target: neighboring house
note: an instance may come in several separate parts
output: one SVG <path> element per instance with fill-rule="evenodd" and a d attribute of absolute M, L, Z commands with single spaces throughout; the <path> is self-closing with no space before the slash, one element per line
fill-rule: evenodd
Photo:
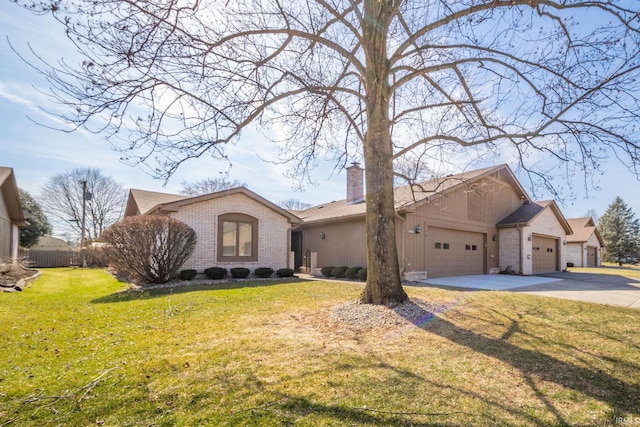
<path fill-rule="evenodd" d="M 124 216 L 159 214 L 166 215 L 181 221 L 195 230 L 198 239 L 194 252 L 183 267 L 200 271 L 213 266 L 229 268 L 238 267 L 245 267 L 253 270 L 258 267 L 269 267 L 275 270 L 293 265 L 293 257 L 291 251 L 290 230 L 301 222 L 298 217 L 243 187 L 239 187 L 210 194 L 194 197 L 146 191 L 134 189 L 130 190 Z"/>
<path fill-rule="evenodd" d="M 604 245 L 602 238 L 591 216 L 581 218 L 567 219 L 570 225 L 574 234 L 567 236 L 567 262 L 572 264 L 576 267 L 599 267 L 601 264 L 601 249 Z"/>
<path fill-rule="evenodd" d="M 7 262 L 17 262 L 18 257 L 19 239 L 19 227 L 28 225 L 25 219 L 25 215 L 20 203 L 18 189 L 12 168 L 4 167 L 0 167 L 0 263 Z"/>
<path fill-rule="evenodd" d="M 554 201 L 542 201 L 544 202 L 525 203 L 517 210 L 496 225 L 499 229 L 500 259 L 501 266 L 509 266 L 515 271 L 527 275 L 564 270 L 566 266 L 567 236 L 571 234 L 572 230 L 569 224 Z"/>
<path fill-rule="evenodd" d="M 571 228 L 554 202 L 533 203 L 508 166 L 500 165 L 433 180 L 416 185 L 397 188 L 395 192 L 396 220 L 396 235 L 400 267 L 404 275 L 412 278 L 491 273 L 509 269 L 526 275 L 563 269 L 566 262 L 566 235 L 571 233 Z M 347 169 L 347 199 L 319 205 L 296 213 L 303 221 L 300 227 L 292 233 L 293 246 L 296 253 L 296 265 L 315 273 L 322 266 L 366 266 L 366 233 L 363 182 L 364 171 L 356 163 Z"/>
<path fill-rule="evenodd" d="M 58 238 L 48 235 L 44 235 L 38 238 L 37 243 L 29 248 L 31 250 L 59 250 L 68 251 L 71 249 L 67 242 L 62 239 Z"/>

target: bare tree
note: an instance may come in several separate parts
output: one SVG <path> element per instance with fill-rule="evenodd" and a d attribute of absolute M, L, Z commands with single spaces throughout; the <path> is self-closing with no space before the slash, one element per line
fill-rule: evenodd
<path fill-rule="evenodd" d="M 303 210 L 308 208 L 312 206 L 311 204 L 304 202 L 294 198 L 290 198 L 292 199 L 285 200 L 280 202 L 279 205 L 283 208 L 290 210 Z"/>
<path fill-rule="evenodd" d="M 85 59 L 80 66 L 58 65 L 44 69 L 60 102 L 72 107 L 64 118 L 75 125 L 106 133 L 115 143 L 126 128 L 125 157 L 149 163 L 158 159 L 157 173 L 166 178 L 185 160 L 207 154 L 224 159 L 224 145 L 237 140 L 250 126 L 278 126 L 283 157 L 292 161 L 292 173 L 305 178 L 322 157 L 333 157 L 341 166 L 364 158 L 367 191 L 368 277 L 363 302 L 392 305 L 408 298 L 401 286 L 395 240 L 395 213 L 393 201 L 394 162 L 432 145 L 441 146 L 441 152 L 469 156 L 473 153 L 499 155 L 517 164 L 534 189 L 539 184 L 555 192 L 558 174 L 582 173 L 588 178 L 598 173 L 603 158 L 616 156 L 637 175 L 640 153 L 638 142 L 639 89 L 640 3 L 635 0 L 296 0 L 240 0 L 221 4 L 211 0 L 171 2 L 142 1 L 54 2 L 39 8 L 58 19 Z"/>
<path fill-rule="evenodd" d="M 195 196 L 208 194 L 233 188 L 247 185 L 237 180 L 231 181 L 223 177 L 218 178 L 208 178 L 190 183 L 182 180 L 180 193 L 189 196 Z"/>
<path fill-rule="evenodd" d="M 81 232 L 83 205 L 83 182 L 86 182 L 85 207 L 85 231 L 88 241 L 98 238 L 106 228 L 114 223 L 120 218 L 126 202 L 127 193 L 113 178 L 103 175 L 98 169 L 90 168 L 78 168 L 70 171 L 51 176 L 41 190 L 40 199 L 43 210 L 53 219 L 54 227 L 62 231 L 71 231 L 79 237 Z"/>

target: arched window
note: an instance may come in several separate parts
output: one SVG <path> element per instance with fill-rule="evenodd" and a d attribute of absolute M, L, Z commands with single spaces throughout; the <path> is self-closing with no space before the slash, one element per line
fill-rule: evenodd
<path fill-rule="evenodd" d="M 248 215 L 235 213 L 220 215 L 218 218 L 218 237 L 217 260 L 220 262 L 231 262 L 254 261 L 258 261 L 258 220 Z"/>

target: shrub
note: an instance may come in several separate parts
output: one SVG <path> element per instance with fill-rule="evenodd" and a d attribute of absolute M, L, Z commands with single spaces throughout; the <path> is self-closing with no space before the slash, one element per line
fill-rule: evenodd
<path fill-rule="evenodd" d="M 227 269 L 220 267 L 211 267 L 204 270 L 205 275 L 210 279 L 215 280 L 219 280 L 224 279 L 227 275 Z"/>
<path fill-rule="evenodd" d="M 344 278 L 345 276 L 346 270 L 350 267 L 346 266 L 342 266 L 340 267 L 335 267 L 332 271 L 332 273 L 333 277 L 338 278 Z"/>
<path fill-rule="evenodd" d="M 249 277 L 250 271 L 248 268 L 240 267 L 234 267 L 236 268 L 231 268 L 230 273 L 231 271 L 232 278 L 241 279 Z"/>
<path fill-rule="evenodd" d="M 336 268 L 332 266 L 329 266 L 321 268 L 321 272 L 324 277 L 333 277 L 332 274 L 334 268 Z"/>
<path fill-rule="evenodd" d="M 261 267 L 255 269 L 254 274 L 256 277 L 263 278 L 268 278 L 273 274 L 274 270 L 268 267 Z"/>
<path fill-rule="evenodd" d="M 177 220 L 166 216 L 155 215 L 127 217 L 105 230 L 100 239 L 108 245 L 104 247 L 110 264 L 116 269 L 118 273 L 142 285 L 149 284 L 166 283 L 177 275 L 178 270 L 192 254 L 196 244 L 196 234 L 194 230 L 185 224 Z"/>
<path fill-rule="evenodd" d="M 104 247 L 89 246 L 81 250 L 84 257 L 84 263 L 87 267 L 98 268 L 107 267 L 109 263 L 107 251 Z"/>
<path fill-rule="evenodd" d="M 193 269 L 185 269 L 180 272 L 179 277 L 182 280 L 191 280 L 196 277 L 197 273 L 197 271 Z"/>
<path fill-rule="evenodd" d="M 289 268 L 283 268 L 276 271 L 277 276 L 283 278 L 288 277 L 293 277 L 294 273 L 294 270 Z"/>
<path fill-rule="evenodd" d="M 358 279 L 364 281 L 368 280 L 367 279 L 367 269 L 365 266 L 358 271 Z"/>
<path fill-rule="evenodd" d="M 358 274 L 359 270 L 363 267 L 351 267 L 347 269 L 345 273 L 345 276 L 350 279 L 356 279 L 358 278 Z"/>

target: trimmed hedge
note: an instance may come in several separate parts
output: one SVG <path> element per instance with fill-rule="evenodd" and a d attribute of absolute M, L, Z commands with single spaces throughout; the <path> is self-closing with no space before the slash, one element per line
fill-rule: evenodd
<path fill-rule="evenodd" d="M 185 269 L 180 272 L 179 275 L 180 280 L 191 280 L 196 277 L 197 273 L 197 271 L 193 269 Z"/>
<path fill-rule="evenodd" d="M 255 269 L 254 274 L 256 277 L 263 278 L 269 278 L 273 274 L 274 270 L 268 267 L 261 267 Z"/>
<path fill-rule="evenodd" d="M 367 269 L 365 266 L 358 271 L 358 279 L 364 281 L 366 281 L 367 277 Z"/>
<path fill-rule="evenodd" d="M 276 271 L 277 276 L 283 278 L 288 277 L 293 277 L 294 275 L 294 270 L 289 268 L 283 268 Z"/>
<path fill-rule="evenodd" d="M 346 270 L 345 273 L 346 278 L 353 279 L 358 279 L 358 272 L 363 268 L 358 266 L 359 267 L 351 267 Z"/>
<path fill-rule="evenodd" d="M 241 279 L 246 278 L 248 277 L 250 273 L 250 269 L 242 267 L 234 267 L 236 268 L 231 268 L 230 273 L 231 271 L 232 278 Z"/>
<path fill-rule="evenodd" d="M 210 279 L 215 280 L 219 280 L 224 279 L 227 275 L 227 269 L 219 267 L 212 267 L 204 270 L 205 275 Z"/>
<path fill-rule="evenodd" d="M 345 278 L 345 274 L 349 267 L 347 266 L 341 266 L 339 267 L 335 267 L 332 271 L 332 276 L 336 278 Z"/>
<path fill-rule="evenodd" d="M 335 267 L 333 266 L 327 266 L 322 268 L 321 267 L 321 272 L 324 277 L 333 277 L 333 273 L 332 273 Z"/>

